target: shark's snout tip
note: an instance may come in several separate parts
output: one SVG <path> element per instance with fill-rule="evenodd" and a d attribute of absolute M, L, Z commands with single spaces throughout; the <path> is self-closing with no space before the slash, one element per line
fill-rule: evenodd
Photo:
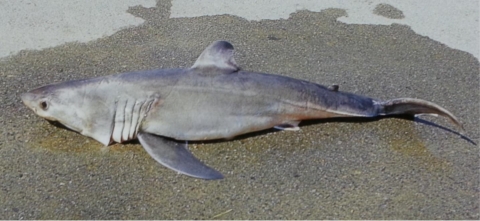
<path fill-rule="evenodd" d="M 21 100 L 25 103 L 26 100 L 28 95 L 26 94 L 28 93 L 22 93 L 20 96 Z"/>
<path fill-rule="evenodd" d="M 29 100 L 31 99 L 31 93 L 27 92 L 23 93 L 20 95 L 20 97 L 23 102 L 24 103 L 25 103 Z"/>
<path fill-rule="evenodd" d="M 20 95 L 21 101 L 22 99 L 23 104 L 30 108 L 32 108 L 32 104 L 36 102 L 34 102 L 35 98 L 35 94 L 34 94 L 30 92 L 25 92 Z"/>

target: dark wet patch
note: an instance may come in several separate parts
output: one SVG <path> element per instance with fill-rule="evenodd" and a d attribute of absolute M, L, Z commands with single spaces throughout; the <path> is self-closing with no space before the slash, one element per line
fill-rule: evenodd
<path fill-rule="evenodd" d="M 443 172 L 451 171 L 451 164 L 446 160 L 434 155 L 427 147 L 421 137 L 418 136 L 413 122 L 404 121 L 397 119 L 392 119 L 397 127 L 393 128 L 384 124 L 380 124 L 380 131 L 382 131 L 382 135 L 381 140 L 392 150 L 403 155 L 408 158 L 416 158 L 415 167 L 420 168 L 424 168 L 430 171 Z"/>
<path fill-rule="evenodd" d="M 394 19 L 401 19 L 405 18 L 403 12 L 400 10 L 388 4 L 385 4 L 381 3 L 383 4 L 378 4 L 373 11 L 373 13 L 387 18 Z"/>
<path fill-rule="evenodd" d="M 133 152 L 144 151 L 136 140 L 120 144 L 116 143 L 106 147 L 102 144 L 91 138 L 83 136 L 80 134 L 71 130 L 56 122 L 40 121 L 32 130 L 31 135 L 32 139 L 27 144 L 32 148 L 39 148 L 55 152 L 96 153 L 98 154 L 105 151 L 126 152 Z"/>

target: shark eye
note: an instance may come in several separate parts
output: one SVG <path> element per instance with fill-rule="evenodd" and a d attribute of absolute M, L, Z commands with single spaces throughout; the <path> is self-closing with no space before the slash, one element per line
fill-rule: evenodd
<path fill-rule="evenodd" d="M 42 101 L 41 103 L 40 101 L 40 108 L 45 111 L 46 110 L 48 109 L 48 105 L 46 101 Z"/>

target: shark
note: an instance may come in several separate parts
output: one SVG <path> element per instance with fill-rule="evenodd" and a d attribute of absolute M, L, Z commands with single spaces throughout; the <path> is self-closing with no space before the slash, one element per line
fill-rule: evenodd
<path fill-rule="evenodd" d="M 372 118 L 380 116 L 389 116 L 430 114 L 447 118 L 454 124 L 462 128 L 461 124 L 453 114 L 439 105 L 425 100 L 410 98 L 400 98 L 383 101 L 356 94 L 340 91 L 338 85 L 323 86 L 312 82 L 279 75 L 245 71 L 239 68 L 234 58 L 234 46 L 226 41 L 215 41 L 206 48 L 190 68 L 161 69 L 131 72 L 93 78 L 68 81 L 44 86 L 29 91 L 21 95 L 22 102 L 37 115 L 50 121 L 56 121 L 68 128 L 108 146 L 113 143 L 121 143 L 137 139 L 149 155 L 160 164 L 179 173 L 202 179 L 220 179 L 224 176 L 218 171 L 208 166 L 194 156 L 188 149 L 188 141 L 227 140 L 243 134 L 274 128 L 282 130 L 298 130 L 300 122 L 305 120 L 348 117 L 359 117 Z"/>

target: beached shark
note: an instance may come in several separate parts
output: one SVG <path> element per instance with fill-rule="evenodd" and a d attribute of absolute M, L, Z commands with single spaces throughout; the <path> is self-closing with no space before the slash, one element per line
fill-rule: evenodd
<path fill-rule="evenodd" d="M 71 129 L 96 140 L 105 145 L 116 142 L 121 143 L 137 138 L 146 151 L 159 163 L 182 174 L 204 179 L 218 179 L 223 178 L 222 174 L 204 164 L 192 155 L 187 147 L 187 141 L 199 141 L 231 138 L 243 134 L 273 128 L 291 130 L 298 130 L 298 125 L 301 120 L 346 117 L 373 117 L 391 115 L 404 115 L 431 114 L 444 116 L 460 127 L 461 125 L 455 116 L 445 109 L 433 103 L 419 99 L 403 98 L 384 101 L 340 91 L 336 85 L 326 87 L 318 84 L 279 75 L 242 71 L 237 65 L 233 56 L 234 48 L 228 41 L 216 41 L 207 47 L 201 54 L 192 67 L 184 69 L 162 69 L 133 72 L 81 80 L 76 80 L 44 86 L 20 95 L 23 102 L 38 115 L 48 120 L 57 121 Z"/>

